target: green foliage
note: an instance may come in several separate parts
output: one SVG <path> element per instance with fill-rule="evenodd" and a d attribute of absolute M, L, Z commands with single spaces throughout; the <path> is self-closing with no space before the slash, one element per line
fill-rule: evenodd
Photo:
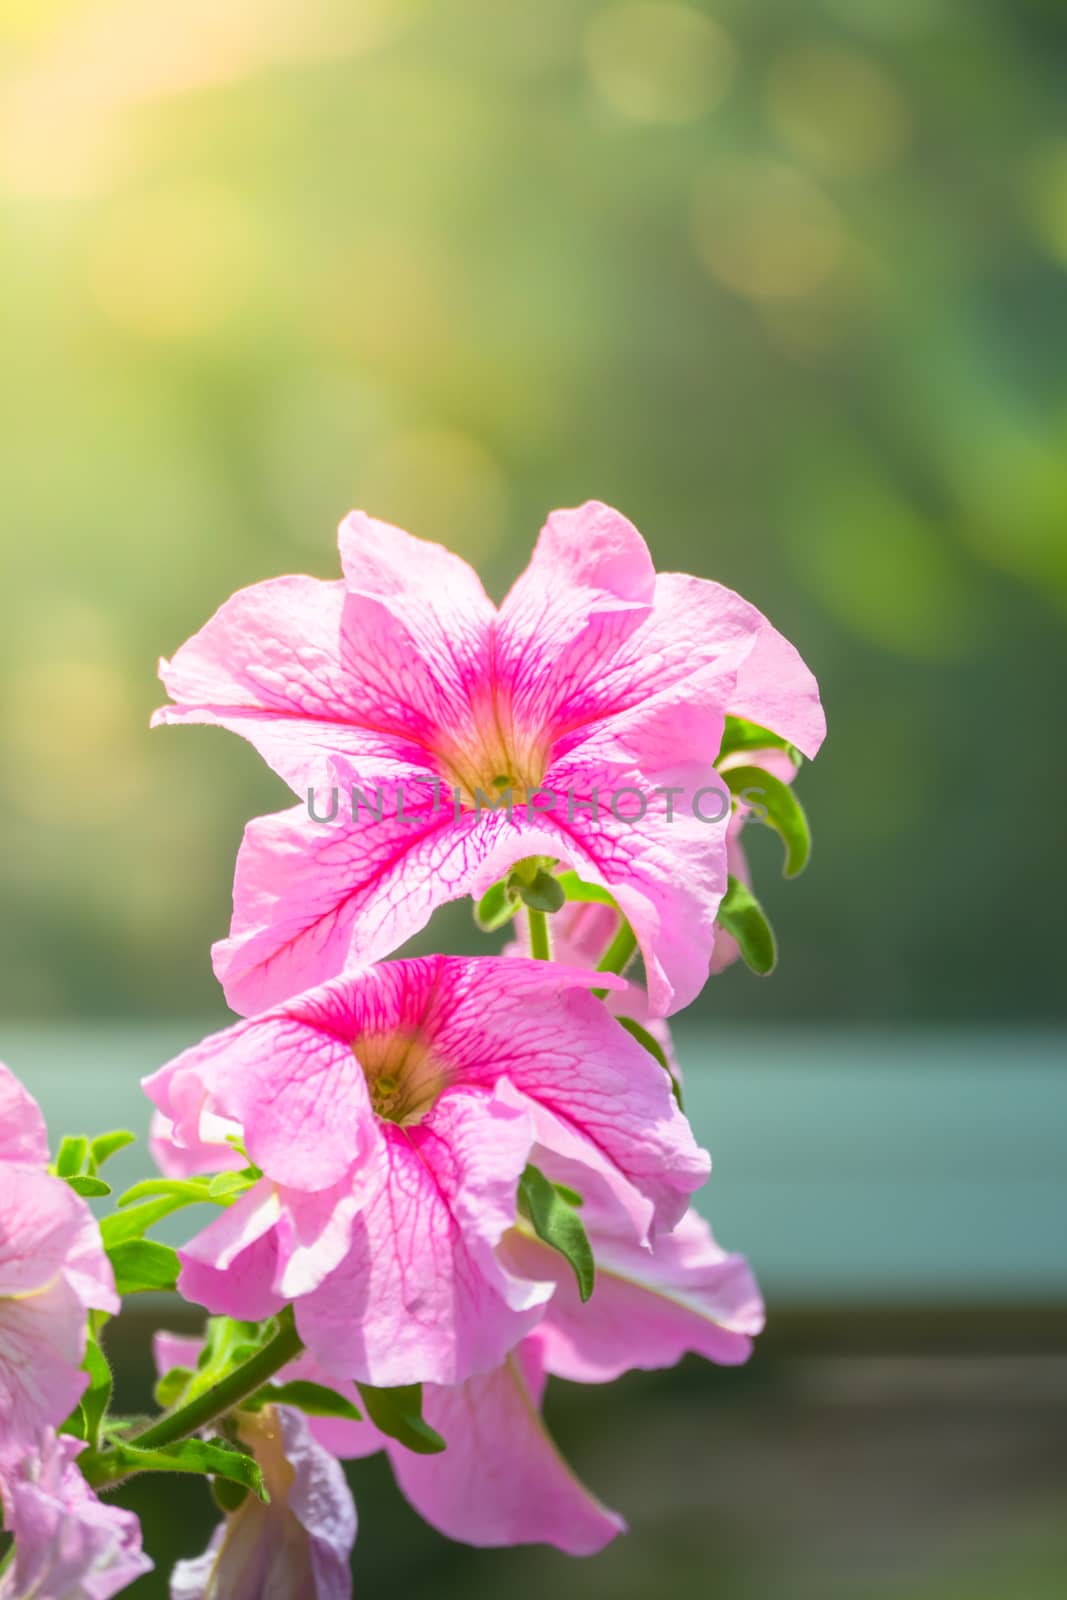
<path fill-rule="evenodd" d="M 283 1383 L 271 1383 L 242 1405 L 243 1410 L 258 1410 L 269 1404 L 282 1404 L 292 1406 L 311 1416 L 337 1418 L 352 1421 L 360 1421 L 363 1415 L 355 1405 L 332 1389 L 308 1380 L 293 1380 Z"/>
<path fill-rule="evenodd" d="M 585 882 L 573 871 L 568 869 L 558 874 L 557 880 L 564 892 L 566 901 L 601 904 L 618 909 L 616 901 L 610 891 L 602 886 Z"/>
<path fill-rule="evenodd" d="M 159 1378 L 154 1387 L 154 1397 L 160 1408 L 167 1409 L 178 1404 L 183 1398 L 194 1375 L 193 1370 L 182 1365 L 170 1369 Z"/>
<path fill-rule="evenodd" d="M 182 1396 L 183 1403 L 188 1403 L 205 1393 L 258 1352 L 276 1331 L 274 1319 L 260 1325 L 223 1316 L 209 1318 L 196 1370 Z"/>
<path fill-rule="evenodd" d="M 74 1192 L 86 1198 L 96 1198 L 103 1197 L 111 1193 L 111 1186 L 106 1182 L 96 1177 L 85 1174 L 79 1174 L 67 1178 L 66 1182 Z"/>
<path fill-rule="evenodd" d="M 534 1165 L 527 1165 L 519 1182 L 518 1195 L 518 1210 L 531 1224 L 538 1238 L 562 1255 L 572 1266 L 582 1302 L 589 1300 L 595 1285 L 595 1262 L 586 1231 L 573 1203 L 572 1191 L 553 1184 Z"/>
<path fill-rule="evenodd" d="M 86 1198 L 98 1198 L 111 1194 L 111 1185 L 97 1176 L 99 1167 L 113 1155 L 135 1140 L 135 1135 L 127 1130 L 116 1130 L 90 1139 L 82 1135 L 68 1135 L 62 1139 L 51 1170 L 66 1181 L 75 1192 Z"/>
<path fill-rule="evenodd" d="M 777 958 L 776 942 L 769 922 L 758 901 L 749 889 L 732 875 L 728 881 L 728 889 L 720 905 L 717 919 L 722 928 L 736 940 L 743 958 L 752 971 L 761 976 L 767 976 L 774 968 Z"/>
<path fill-rule="evenodd" d="M 446 1449 L 446 1441 L 422 1418 L 422 1388 L 420 1384 L 384 1389 L 358 1383 L 357 1387 L 362 1399 L 367 1416 L 381 1432 L 417 1454 L 438 1454 Z"/>
<path fill-rule="evenodd" d="M 176 1289 L 180 1266 L 177 1254 L 171 1247 L 158 1242 L 141 1238 L 128 1240 L 106 1247 L 115 1273 L 117 1291 L 121 1295 L 147 1291 L 166 1291 Z"/>
<path fill-rule="evenodd" d="M 755 750 L 778 749 L 785 751 L 796 766 L 800 767 L 803 758 L 800 752 L 784 738 L 753 722 L 727 714 L 718 758 L 720 762 L 726 757 L 737 753 Z"/>
<path fill-rule="evenodd" d="M 62 1138 L 53 1167 L 59 1177 L 68 1179 L 82 1172 L 89 1154 L 89 1144 L 86 1137 L 69 1135 Z"/>
<path fill-rule="evenodd" d="M 93 1138 L 90 1143 L 90 1161 L 94 1171 L 120 1151 L 136 1141 L 136 1136 L 131 1130 L 114 1130 Z"/>
<path fill-rule="evenodd" d="M 109 1476 L 114 1481 L 134 1473 L 174 1472 L 219 1477 L 233 1482 L 252 1492 L 265 1502 L 269 1499 L 259 1466 L 251 1455 L 225 1439 L 217 1438 L 208 1441 L 188 1439 L 160 1447 L 144 1449 L 113 1435 L 108 1441 L 107 1455 Z"/>
<path fill-rule="evenodd" d="M 477 904 L 474 914 L 477 925 L 485 932 L 492 932 L 505 925 L 512 920 L 520 908 L 521 902 L 518 897 L 512 894 L 505 881 L 501 880 L 489 888 Z"/>
<path fill-rule="evenodd" d="M 112 1372 L 100 1345 L 97 1333 L 92 1325 L 100 1314 L 91 1314 L 86 1350 L 82 1365 L 90 1380 L 78 1405 L 61 1430 L 87 1442 L 92 1450 L 97 1447 L 112 1393 Z"/>
<path fill-rule="evenodd" d="M 798 876 L 809 862 L 811 847 L 811 835 L 806 815 L 792 787 L 770 773 L 756 766 L 742 766 L 726 770 L 722 775 L 732 794 L 746 803 L 761 807 L 766 814 L 765 822 L 779 833 L 785 849 L 784 875 L 788 878 Z"/>

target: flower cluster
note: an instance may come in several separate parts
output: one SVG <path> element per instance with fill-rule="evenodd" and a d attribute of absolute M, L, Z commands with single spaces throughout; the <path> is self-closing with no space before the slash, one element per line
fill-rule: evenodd
<path fill-rule="evenodd" d="M 104 1192 L 93 1161 L 50 1176 L 40 1117 L 13 1079 L 0 1079 L 0 1438 L 0 1484 L 16 1550 L 0 1595 L 112 1595 L 145 1564 L 127 1518 L 92 1494 L 137 1470 L 200 1470 L 213 1477 L 225 1515 L 207 1551 L 175 1568 L 173 1600 L 348 1596 L 356 1516 L 339 1460 L 385 1450 L 403 1494 L 434 1528 L 477 1546 L 542 1541 L 579 1556 L 600 1549 L 625 1526 L 567 1468 L 546 1432 L 539 1407 L 548 1377 L 602 1384 L 633 1368 L 669 1367 L 689 1351 L 723 1364 L 746 1360 L 764 1312 L 745 1259 L 724 1252 L 690 1202 L 711 1168 L 684 1113 L 668 1021 L 734 958 L 767 972 L 775 947 L 745 864 L 740 830 L 755 817 L 781 833 L 790 874 L 807 859 L 807 830 L 791 781 L 825 734 L 816 683 L 794 649 L 749 603 L 711 581 L 656 573 L 641 535 L 616 511 L 597 504 L 550 516 L 529 566 L 497 609 L 459 557 L 357 512 L 340 529 L 341 581 L 280 578 L 237 593 L 160 671 L 172 699 L 156 721 L 215 723 L 245 736 L 295 793 L 295 806 L 249 823 L 237 863 L 232 928 L 214 948 L 215 970 L 238 1020 L 148 1077 L 158 1178 L 128 1193 L 99 1235 L 79 1194 Z M 104 1244 L 123 1282 L 169 1285 L 211 1314 L 203 1339 L 156 1336 L 163 1416 L 145 1428 L 102 1418 L 98 1316 L 117 1309 Z M 404 958 L 397 953 L 443 902 L 471 895 L 483 929 L 515 928 L 500 954 Z M 145 1237 L 161 1217 L 200 1201 L 218 1210 L 177 1255 Z M 41 1532 L 62 1504 L 73 1533 L 51 1539 L 59 1562 L 82 1561 L 83 1588 L 39 1574 Z M 18 1250 L 29 1220 L 36 1240 L 32 1260 Z M 48 1335 L 23 1357 L 37 1325 Z"/>

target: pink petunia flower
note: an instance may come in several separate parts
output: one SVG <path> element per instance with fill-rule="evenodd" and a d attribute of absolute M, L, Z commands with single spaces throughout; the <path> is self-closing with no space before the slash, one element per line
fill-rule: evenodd
<path fill-rule="evenodd" d="M 0 1600 L 108 1600 L 153 1568 L 153 1562 L 142 1552 L 139 1522 L 135 1514 L 99 1500 L 87 1484 L 75 1462 L 85 1443 L 44 1428 L 33 1444 L 8 1463 L 0 1480 L 5 1526 L 15 1535 L 14 1560 L 0 1580 Z"/>
<path fill-rule="evenodd" d="M 37 1104 L 8 1068 L 0 1064 L 0 1466 L 31 1447 L 43 1424 L 60 1425 L 76 1405 L 89 1379 L 80 1368 L 85 1354 L 88 1308 L 117 1313 L 120 1307 L 111 1266 L 103 1250 L 98 1228 L 87 1203 L 59 1178 L 49 1175 L 47 1131 Z"/>
<path fill-rule="evenodd" d="M 671 1234 L 658 1237 L 652 1249 L 641 1246 L 606 1190 L 593 1181 L 582 1211 L 597 1263 L 597 1284 L 590 1302 L 582 1305 L 566 1262 L 528 1234 L 510 1234 L 508 1248 L 524 1269 L 551 1276 L 558 1285 L 541 1323 L 496 1370 L 453 1387 L 424 1386 L 424 1417 L 447 1441 L 442 1455 L 417 1455 L 378 1433 L 372 1423 L 314 1418 L 311 1430 L 340 1457 L 360 1457 L 384 1448 L 402 1491 L 422 1517 L 446 1536 L 479 1546 L 545 1542 L 573 1555 L 593 1554 L 626 1527 L 621 1518 L 598 1501 L 565 1463 L 547 1432 L 539 1410 L 548 1373 L 579 1382 L 606 1383 L 628 1370 L 666 1368 L 691 1351 L 723 1365 L 744 1362 L 763 1323 L 762 1299 L 745 1259 L 721 1250 L 706 1222 L 690 1211 Z M 313 1363 L 304 1356 L 292 1373 L 323 1380 Z"/>
<path fill-rule="evenodd" d="M 202 1556 L 177 1562 L 171 1578 L 170 1600 L 324 1600 L 351 1600 L 352 1584 L 349 1564 L 357 1529 L 356 1508 L 338 1460 L 312 1436 L 305 1416 L 289 1406 L 276 1405 L 236 1415 L 238 1437 L 252 1452 L 262 1471 L 270 1499 L 266 1504 L 251 1494 L 218 1526 Z"/>
<path fill-rule="evenodd" d="M 196 1153 L 205 1171 L 231 1164 L 233 1136 L 263 1176 L 183 1251 L 182 1292 L 215 1312 L 256 1320 L 293 1300 L 299 1332 L 327 1372 L 385 1387 L 420 1381 L 450 1384 L 495 1367 L 539 1319 L 553 1286 L 545 1276 L 516 1274 L 503 1264 L 497 1246 L 516 1220 L 517 1185 L 527 1163 L 553 1157 L 600 1179 L 642 1240 L 677 1222 L 710 1166 L 673 1099 L 666 1073 L 588 991 L 604 977 L 525 959 L 435 957 L 390 963 L 347 975 L 208 1039 L 147 1079 L 145 1089 L 166 1120 L 155 1141 L 165 1167 L 167 1144 Z"/>
<path fill-rule="evenodd" d="M 519 860 L 542 855 L 610 888 L 635 930 L 645 960 L 652 1010 L 666 1015 L 692 1001 L 707 977 L 716 908 L 725 890 L 727 798 L 713 766 L 728 712 L 769 727 L 813 757 L 826 731 L 815 682 L 793 647 L 751 605 L 718 584 L 678 574 L 657 575 L 642 537 L 620 513 L 595 503 L 550 515 L 529 565 L 497 610 L 470 567 L 453 553 L 357 512 L 340 526 L 343 582 L 281 577 L 237 593 L 160 671 L 174 704 L 156 713 L 156 722 L 204 722 L 225 726 L 247 738 L 302 799 L 300 806 L 249 824 L 238 861 L 230 937 L 214 947 L 215 968 L 232 1006 L 247 1015 L 358 964 L 386 956 L 425 925 L 436 905 L 485 890 Z M 343 790 L 337 819 L 327 827 L 313 822 L 304 803 L 310 788 Z M 349 805 L 354 784 L 369 803 Z M 510 793 L 514 808 L 488 811 Z"/>

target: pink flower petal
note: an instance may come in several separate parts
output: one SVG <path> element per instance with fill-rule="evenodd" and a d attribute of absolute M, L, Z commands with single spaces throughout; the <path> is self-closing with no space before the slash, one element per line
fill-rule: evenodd
<path fill-rule="evenodd" d="M 577 1556 L 596 1553 L 626 1527 L 621 1517 L 605 1508 L 573 1474 L 548 1435 L 538 1410 L 544 1375 L 536 1334 L 493 1371 L 453 1388 L 427 1387 L 424 1391 L 424 1416 L 447 1441 L 447 1450 L 439 1456 L 416 1455 L 388 1442 L 389 1454 L 400 1488 L 426 1521 L 449 1537 L 480 1547 L 540 1542 Z"/>
<path fill-rule="evenodd" d="M 596 1227 L 596 1214 L 582 1210 L 596 1258 L 596 1283 L 591 1300 L 582 1305 L 566 1263 L 546 1260 L 551 1253 L 536 1239 L 510 1240 L 509 1258 L 518 1271 L 553 1271 L 559 1285 L 537 1334 L 543 1341 L 547 1370 L 576 1382 L 609 1382 L 630 1369 L 653 1369 L 673 1365 L 689 1351 L 721 1364 L 737 1364 L 749 1358 L 753 1336 L 763 1328 L 763 1304 L 749 1265 L 742 1256 L 728 1254 L 717 1245 L 706 1222 L 691 1211 L 671 1233 L 658 1235 L 651 1252 L 620 1233 L 607 1234 Z"/>
<path fill-rule="evenodd" d="M 551 1008 L 545 994 L 545 964 L 519 958 L 471 963 L 467 989 L 453 987 L 449 1014 L 437 1034 L 443 1055 L 458 1063 L 465 1082 L 495 1082 L 501 1077 L 571 1131 L 581 1135 L 620 1175 L 654 1203 L 662 1226 L 669 1228 L 684 1213 L 690 1193 L 704 1182 L 710 1170 L 709 1157 L 699 1147 L 673 1096 L 668 1075 L 588 990 L 605 979 L 585 969 L 552 968 L 552 983 L 560 986 Z M 547 1140 L 543 1125 L 538 1127 L 538 1139 Z M 467 1041 L 477 1039 L 476 1051 Z"/>
<path fill-rule="evenodd" d="M 155 712 L 153 725 L 195 722 L 223 726 L 247 739 L 271 766 L 302 796 L 310 786 L 332 783 L 334 760 L 343 757 L 353 775 L 366 771 L 376 779 L 421 770 L 427 758 L 402 729 L 391 731 L 375 720 L 367 689 L 381 680 L 374 674 L 359 675 L 348 635 L 357 620 L 346 615 L 346 587 L 341 581 L 328 583 L 305 577 L 282 577 L 239 591 L 168 661 L 160 661 L 160 677 L 176 704 Z"/>
<path fill-rule="evenodd" d="M 356 1509 L 339 1463 L 315 1440 L 305 1417 L 291 1407 L 277 1406 L 238 1422 L 241 1440 L 251 1447 L 262 1469 L 271 1499 L 265 1504 L 252 1495 L 216 1531 L 202 1557 L 177 1563 L 172 1581 L 171 1600 L 323 1600 L 350 1600 L 352 1589 L 349 1561 L 356 1534 Z"/>
<path fill-rule="evenodd" d="M 402 729 L 430 751 L 439 748 L 441 737 L 469 737 L 477 732 L 479 700 L 484 700 L 492 680 L 491 635 L 494 611 L 475 572 L 461 558 L 439 545 L 412 536 L 357 510 L 344 519 L 339 532 L 339 546 L 347 590 L 347 664 L 357 679 L 372 726 Z"/>
<path fill-rule="evenodd" d="M 86 1322 L 85 1307 L 61 1276 L 50 1286 L 23 1299 L 0 1299 L 0 1460 L 17 1458 L 36 1436 L 42 1424 L 60 1425 L 77 1405 L 89 1379 L 79 1368 L 85 1352 Z"/>
<path fill-rule="evenodd" d="M 7 1066 L 0 1062 L 0 1161 L 25 1163 L 42 1167 L 46 1166 L 49 1158 L 48 1137 L 44 1120 L 35 1100 Z"/>
<path fill-rule="evenodd" d="M 256 1320 L 277 1313 L 286 1302 L 274 1288 L 280 1269 L 276 1223 L 281 1211 L 277 1193 L 269 1183 L 261 1182 L 248 1191 L 178 1253 L 183 1264 L 178 1287 L 184 1298 L 206 1307 L 211 1313 L 235 1316 L 243 1320 Z"/>
<path fill-rule="evenodd" d="M 606 666 L 624 641 L 631 637 L 650 613 L 655 587 L 655 571 L 643 538 L 625 517 L 601 503 L 591 502 L 576 509 L 553 512 L 542 529 L 531 562 L 504 599 L 494 630 L 494 671 L 505 693 L 509 714 L 519 729 L 542 729 L 548 743 L 600 713 L 599 683 Z"/>
<path fill-rule="evenodd" d="M 5 1523 L 15 1535 L 14 1565 L 0 1585 L 5 1600 L 109 1600 L 154 1566 L 142 1550 L 139 1523 L 135 1514 L 96 1499 L 76 1465 L 76 1457 L 85 1447 L 82 1442 L 46 1431 L 37 1437 L 33 1447 L 20 1458 L 6 1484 Z"/>
<path fill-rule="evenodd" d="M 527 1116 L 474 1091 L 446 1091 L 423 1124 L 389 1130 L 376 1173 L 378 1187 L 355 1221 L 350 1252 L 338 1270 L 296 1305 L 297 1327 L 323 1367 L 333 1375 L 387 1387 L 419 1381 L 449 1383 L 495 1365 L 538 1319 L 547 1291 L 543 1282 L 529 1283 L 510 1277 L 496 1259 L 495 1246 L 514 1220 L 516 1187 L 532 1143 Z"/>

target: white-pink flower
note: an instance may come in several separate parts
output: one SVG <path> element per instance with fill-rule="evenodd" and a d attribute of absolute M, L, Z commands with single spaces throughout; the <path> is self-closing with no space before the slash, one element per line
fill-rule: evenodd
<path fill-rule="evenodd" d="M 356 512 L 340 528 L 343 582 L 284 577 L 238 592 L 160 671 L 174 704 L 157 713 L 157 721 L 217 723 L 244 735 L 301 797 L 300 806 L 250 823 L 238 861 L 230 937 L 215 947 L 215 967 L 233 1007 L 249 1014 L 343 970 L 388 955 L 426 923 L 436 905 L 467 894 L 480 894 L 520 859 L 543 855 L 610 889 L 635 930 L 645 960 L 652 1010 L 665 1015 L 695 998 L 707 976 L 716 910 L 726 887 L 727 797 L 714 767 L 727 713 L 756 721 L 813 757 L 826 731 L 815 682 L 795 650 L 754 607 L 718 584 L 678 574 L 656 575 L 645 541 L 624 516 L 595 503 L 549 517 L 529 566 L 497 610 L 471 568 L 453 553 Z M 338 821 L 324 827 L 312 821 L 304 802 L 310 788 L 343 791 Z M 516 802 L 510 815 L 478 808 L 478 793 L 497 801 L 506 789 Z M 348 814 L 352 784 L 372 801 Z"/>
<path fill-rule="evenodd" d="M 154 1566 L 142 1550 L 139 1522 L 135 1514 L 97 1499 L 77 1467 L 77 1457 L 86 1444 L 43 1428 L 35 1440 L 4 1466 L 0 1480 L 5 1528 L 15 1535 L 14 1560 L 0 1580 L 0 1600 L 109 1600 Z"/>
<path fill-rule="evenodd" d="M 38 1105 L 7 1067 L 0 1064 L 0 1467 L 32 1447 L 42 1425 L 62 1423 L 77 1404 L 89 1380 L 80 1367 L 85 1354 L 88 1310 L 119 1311 L 113 1274 L 89 1206 L 64 1181 L 47 1173 L 48 1136 Z"/>
<path fill-rule="evenodd" d="M 327 1372 L 385 1387 L 420 1381 L 449 1384 L 494 1368 L 539 1320 L 553 1284 L 544 1274 L 517 1273 L 502 1261 L 499 1245 L 516 1221 L 517 1184 L 528 1162 L 564 1161 L 605 1186 L 642 1241 L 677 1222 L 709 1169 L 660 1067 L 588 991 L 604 977 L 533 960 L 436 957 L 390 963 L 347 975 L 206 1040 L 146 1080 L 146 1090 L 166 1120 L 155 1145 L 166 1166 L 169 1146 L 187 1171 L 190 1150 L 207 1170 L 232 1165 L 232 1136 L 240 1140 L 262 1177 L 183 1251 L 182 1291 L 213 1311 L 256 1320 L 293 1300 L 300 1334 Z"/>
<path fill-rule="evenodd" d="M 251 1493 L 217 1528 L 202 1556 L 178 1562 L 171 1577 L 170 1600 L 351 1600 L 352 1586 L 349 1562 L 356 1535 L 356 1509 L 339 1461 L 312 1436 L 306 1417 L 289 1406 L 279 1405 L 237 1414 L 237 1433 L 259 1464 L 270 1499 L 266 1504 Z"/>

